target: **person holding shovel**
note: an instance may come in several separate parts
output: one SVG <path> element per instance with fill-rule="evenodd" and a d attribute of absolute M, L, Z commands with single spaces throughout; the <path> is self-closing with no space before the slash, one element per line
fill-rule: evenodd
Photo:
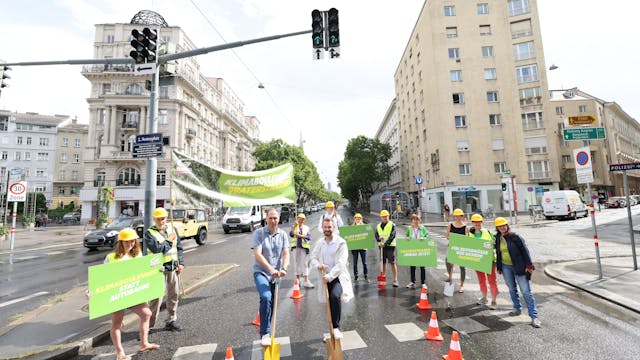
<path fill-rule="evenodd" d="M 389 263 L 391 267 L 394 278 L 393 287 L 399 287 L 397 265 L 395 259 L 395 253 L 396 243 L 395 239 L 396 235 L 396 228 L 394 223 L 389 220 L 389 212 L 383 209 L 380 213 L 381 221 L 377 226 L 374 235 L 380 249 L 381 249 L 382 275 L 386 277 L 386 264 Z"/>
<path fill-rule="evenodd" d="M 353 290 L 349 272 L 347 267 L 348 257 L 347 242 L 339 236 L 334 234 L 334 224 L 331 218 L 324 218 L 322 225 L 324 241 L 319 241 L 315 244 L 311 254 L 311 266 L 316 268 L 323 274 L 322 280 L 326 287 L 329 295 L 330 315 L 333 329 L 333 338 L 342 340 L 343 336 L 340 330 L 341 310 L 341 301 L 347 302 L 353 298 Z M 331 334 L 323 340 L 327 341 Z"/>
<path fill-rule="evenodd" d="M 286 271 L 289 265 L 289 235 L 283 230 L 278 228 L 279 218 L 279 214 L 276 209 L 272 208 L 267 211 L 266 227 L 254 232 L 253 240 L 251 247 L 255 260 L 253 267 L 253 274 L 255 283 L 260 299 L 259 313 L 260 319 L 260 327 L 261 345 L 266 347 L 272 345 L 271 332 L 271 325 L 272 314 L 276 305 L 274 300 L 277 290 L 276 285 L 276 281 L 286 275 Z"/>

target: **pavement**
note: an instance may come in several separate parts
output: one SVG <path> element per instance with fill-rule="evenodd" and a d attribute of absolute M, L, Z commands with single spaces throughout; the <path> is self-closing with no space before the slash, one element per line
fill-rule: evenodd
<path fill-rule="evenodd" d="M 84 290 L 86 285 L 75 288 L 65 294 L 59 295 L 37 309 L 22 315 L 9 324 L 4 324 L 0 330 L 0 359 L 69 359 L 91 349 L 93 344 L 109 339 L 110 317 L 106 316 L 98 319 L 89 320 Z M 596 259 L 590 259 L 547 264 L 544 271 L 551 278 L 638 313 L 640 313 L 640 287 L 633 285 L 640 283 L 640 271 L 635 271 L 632 256 L 601 258 L 603 275 L 599 280 Z M 32 230 L 18 229 L 15 251 L 34 250 L 52 246 L 46 244 L 47 237 L 44 233 L 54 231 L 59 234 L 83 234 L 86 230 L 81 226 L 67 226 L 59 228 L 38 229 Z M 238 265 L 232 264 L 214 264 L 205 266 L 194 266 L 186 267 L 183 273 L 184 288 L 187 295 Z M 423 214 L 423 223 L 429 228 L 441 228 L 447 225 L 439 214 Z M 521 226 L 537 226 L 554 221 L 539 220 L 533 223 L 527 215 L 519 215 L 516 229 Z M 137 324 L 138 318 L 133 314 L 126 314 L 124 322 L 125 328 Z M 9 239 L 0 242 L 0 255 L 9 254 Z M 365 214 L 365 218 L 371 222 L 377 222 L 376 214 Z M 401 218 L 393 221 L 400 225 L 408 225 L 410 220 Z M 492 221 L 486 220 L 485 226 L 492 228 Z"/>

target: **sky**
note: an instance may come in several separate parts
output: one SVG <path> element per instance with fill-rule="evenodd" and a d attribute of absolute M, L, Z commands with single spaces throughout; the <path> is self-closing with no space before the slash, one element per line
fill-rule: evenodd
<path fill-rule="evenodd" d="M 93 59 L 95 24 L 128 23 L 139 10 L 148 9 L 160 13 L 169 25 L 181 27 L 198 48 L 311 29 L 311 9 L 339 8 L 341 55 L 339 59 L 313 60 L 310 34 L 267 42 L 198 56 L 201 71 L 207 76 L 224 78 L 245 104 L 245 115 L 255 115 L 260 121 L 260 140 L 265 141 L 279 138 L 292 145 L 298 145 L 302 136 L 305 155 L 315 163 L 322 180 L 336 190 L 338 167 L 349 139 L 362 135 L 373 138 L 395 94 L 393 76 L 423 4 L 423 0 L 351 0 L 347 1 L 303 0 L 137 0 L 22 0 L 3 7 L 0 25 L 0 59 L 11 62 L 80 59 Z M 616 102 L 633 118 L 640 119 L 640 103 L 637 99 L 640 72 L 637 65 L 640 49 L 637 39 L 636 17 L 640 3 L 626 0 L 538 0 L 546 66 L 555 64 L 559 69 L 547 72 L 550 89 L 576 87 L 603 100 Z M 14 66 L 10 73 L 9 88 L 3 89 L 0 99 L 0 109 L 51 115 L 64 114 L 88 123 L 89 81 L 81 76 L 81 65 L 56 65 L 52 66 Z"/>

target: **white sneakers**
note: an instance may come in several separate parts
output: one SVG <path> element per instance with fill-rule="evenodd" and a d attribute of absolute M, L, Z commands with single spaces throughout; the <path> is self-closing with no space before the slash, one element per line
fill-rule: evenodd
<path fill-rule="evenodd" d="M 303 282 L 303 287 L 308 288 L 314 288 L 315 286 L 308 280 L 307 280 Z"/>
<path fill-rule="evenodd" d="M 333 331 L 333 332 L 335 339 L 343 339 L 343 337 L 344 337 L 342 333 L 338 328 L 334 328 Z M 325 333 L 323 336 L 323 342 L 327 342 L 331 337 L 329 333 Z"/>
<path fill-rule="evenodd" d="M 262 346 L 270 346 L 271 344 L 271 336 L 270 334 L 266 334 L 262 336 L 261 343 Z"/>

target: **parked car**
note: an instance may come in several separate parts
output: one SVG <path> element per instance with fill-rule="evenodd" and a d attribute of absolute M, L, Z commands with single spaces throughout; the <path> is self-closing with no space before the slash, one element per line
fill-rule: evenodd
<path fill-rule="evenodd" d="M 318 209 L 317 205 L 312 205 L 311 208 L 311 212 L 317 212 L 318 210 Z"/>
<path fill-rule="evenodd" d="M 130 227 L 135 229 L 140 237 L 142 237 L 144 226 L 144 219 L 140 217 L 120 217 L 112 222 L 102 229 L 98 229 L 87 232 L 84 236 L 84 240 L 83 242 L 84 246 L 90 250 L 94 250 L 100 247 L 109 247 L 114 248 L 117 241 L 118 232 L 126 227 Z"/>
<path fill-rule="evenodd" d="M 63 223 L 79 223 L 81 218 L 81 213 L 79 212 L 69 212 L 71 213 L 64 214 L 62 219 Z"/>
<path fill-rule="evenodd" d="M 624 197 L 610 197 L 607 201 L 607 207 L 610 208 L 619 208 L 626 207 L 626 198 Z"/>
<path fill-rule="evenodd" d="M 640 195 L 630 195 L 630 199 L 633 199 L 635 202 L 635 204 L 632 203 L 632 205 L 635 205 L 640 204 Z"/>
<path fill-rule="evenodd" d="M 304 213 L 304 209 L 303 207 L 299 207 L 297 210 L 297 214 L 301 214 Z"/>
<path fill-rule="evenodd" d="M 258 205 L 253 206 L 231 207 L 228 208 L 226 213 L 223 218 L 222 224 L 223 230 L 226 234 L 233 230 L 238 230 L 242 232 L 248 231 L 251 232 L 255 229 L 261 227 L 263 221 L 266 216 L 261 215 L 262 206 Z"/>
<path fill-rule="evenodd" d="M 193 238 L 198 245 L 203 245 L 206 243 L 208 230 L 208 222 L 206 212 L 201 209 L 173 209 L 172 216 L 173 220 L 173 224 L 180 237 L 181 241 Z"/>
<path fill-rule="evenodd" d="M 307 215 L 311 214 L 311 208 L 310 206 L 306 206 L 304 209 L 304 213 Z"/>
<path fill-rule="evenodd" d="M 280 218 L 279 223 L 281 224 L 287 222 L 285 223 L 289 223 L 290 213 L 291 211 L 289 207 L 287 206 L 281 206 L 278 210 L 280 214 Z"/>
<path fill-rule="evenodd" d="M 542 202 L 543 214 L 546 219 L 559 218 L 568 218 L 575 219 L 579 216 L 588 216 L 588 209 L 577 192 L 573 190 L 562 190 L 558 191 L 548 191 L 543 194 Z"/>

